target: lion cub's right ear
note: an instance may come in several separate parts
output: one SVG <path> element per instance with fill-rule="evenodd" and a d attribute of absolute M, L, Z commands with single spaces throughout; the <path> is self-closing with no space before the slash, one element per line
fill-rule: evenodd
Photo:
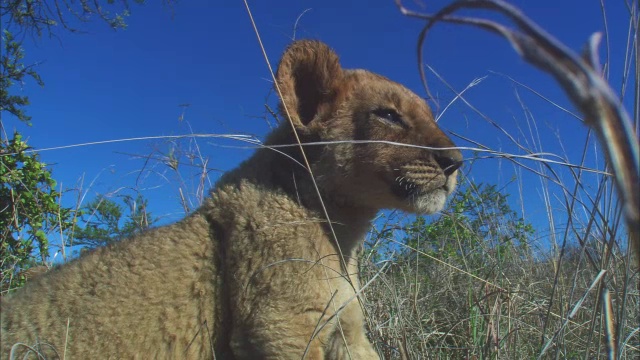
<path fill-rule="evenodd" d="M 337 86 L 342 78 L 342 71 L 337 54 L 324 43 L 311 40 L 299 40 L 289 46 L 282 57 L 277 72 L 277 80 L 281 95 L 281 113 L 286 115 L 285 106 L 296 129 L 305 130 L 324 104 L 332 103 L 336 94 Z"/>

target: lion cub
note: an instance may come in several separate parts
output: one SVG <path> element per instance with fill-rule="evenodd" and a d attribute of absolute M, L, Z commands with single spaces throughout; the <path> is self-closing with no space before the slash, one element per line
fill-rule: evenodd
<path fill-rule="evenodd" d="M 319 41 L 297 41 L 283 55 L 277 73 L 277 87 L 281 94 L 281 113 L 289 120 L 268 136 L 267 145 L 297 144 L 290 123 L 303 143 L 319 143 L 303 146 L 306 159 L 298 146 L 262 148 L 234 170 L 224 175 L 203 205 L 184 220 L 98 250 L 50 271 L 2 299 L 1 338 L 1 357 L 44 354 L 47 358 L 96 359 L 102 358 L 283 359 L 378 359 L 377 353 L 366 337 L 362 311 L 357 299 L 358 286 L 356 252 L 370 226 L 371 221 L 380 209 L 393 208 L 416 213 L 432 213 L 440 210 L 456 183 L 456 172 L 463 158 L 448 137 L 438 128 L 425 101 L 401 85 L 367 71 L 342 69 L 336 53 Z"/>

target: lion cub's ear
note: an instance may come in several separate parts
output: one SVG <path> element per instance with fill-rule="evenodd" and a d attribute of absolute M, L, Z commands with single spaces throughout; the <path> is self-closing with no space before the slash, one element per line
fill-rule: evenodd
<path fill-rule="evenodd" d="M 305 129 L 309 122 L 313 120 L 323 104 L 329 103 L 334 99 L 338 85 L 342 78 L 342 71 L 337 54 L 324 43 L 311 40 L 301 40 L 293 43 L 285 52 L 280 62 L 277 73 L 277 79 L 281 94 L 281 113 L 287 115 L 283 107 L 286 106 L 294 126 L 299 129 Z"/>

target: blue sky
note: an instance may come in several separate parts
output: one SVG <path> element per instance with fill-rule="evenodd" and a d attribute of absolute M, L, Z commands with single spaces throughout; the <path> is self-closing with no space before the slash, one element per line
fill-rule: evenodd
<path fill-rule="evenodd" d="M 29 128 L 6 116 L 2 120 L 7 130 L 18 129 L 29 139 L 30 146 L 40 149 L 98 141 L 195 133 L 222 134 L 251 134 L 261 138 L 270 130 L 265 120 L 255 117 L 264 114 L 264 103 L 271 86 L 266 66 L 242 1 L 198 1 L 180 1 L 169 6 L 151 2 L 143 6 L 132 5 L 127 30 L 115 32 L 99 20 L 80 25 L 85 35 L 58 31 L 58 38 L 25 39 L 26 63 L 41 62 L 37 69 L 46 84 L 42 89 L 29 80 L 18 91 L 29 96 L 32 104 L 27 108 L 34 125 Z M 521 60 L 506 42 L 494 35 L 464 27 L 441 24 L 428 36 L 424 51 L 426 63 L 438 71 L 459 92 L 475 79 L 489 76 L 465 94 L 467 100 L 527 146 L 538 140 L 542 151 L 555 153 L 574 163 L 579 163 L 587 131 L 578 121 L 497 73 L 508 75 L 570 109 L 574 109 L 552 79 Z M 418 73 L 415 51 L 417 36 L 423 22 L 402 16 L 391 0 L 359 1 L 310 0 L 296 1 L 249 1 L 269 57 L 274 67 L 293 34 L 293 25 L 301 14 L 295 37 L 321 39 L 337 51 L 345 68 L 366 68 L 406 85 L 420 95 L 425 95 Z M 42 159 L 51 165 L 55 178 L 67 189 L 78 188 L 83 177 L 82 189 L 90 200 L 95 194 L 139 188 L 149 200 L 152 212 L 168 222 L 184 216 L 177 184 L 182 181 L 187 194 L 198 185 L 197 171 L 182 165 L 180 176 L 161 163 L 139 157 L 168 155 L 172 144 L 166 140 L 147 140 L 78 147 L 41 152 Z M 591 33 L 605 30 L 600 2 L 595 0 L 511 1 L 572 49 L 580 50 Z M 512 195 L 514 208 L 540 227 L 547 223 L 540 178 L 503 159 L 484 159 L 465 169 L 473 180 L 503 185 Z M 441 127 L 495 150 L 523 154 L 507 137 L 458 100 L 441 118 Z M 620 90 L 629 19 L 625 1 L 605 0 L 610 44 L 610 80 L 616 92 Z M 200 138 L 196 141 L 202 156 L 208 158 L 210 181 L 251 154 L 251 150 L 228 147 L 245 143 Z M 427 77 L 443 108 L 455 95 L 432 74 Z M 602 168 L 601 156 L 591 144 L 587 165 Z M 538 133 L 532 136 L 526 113 L 518 100 L 519 95 L 536 124 Z M 62 198 L 65 205 L 74 206 L 78 195 L 70 191 Z M 427 10 L 439 9 L 446 1 L 425 1 Z M 570 175 L 561 165 L 554 167 L 572 186 Z M 181 149 L 193 151 L 194 142 L 181 141 Z M 453 135 L 454 141 L 461 146 L 476 146 Z M 562 202 L 552 198 L 552 207 L 562 212 Z M 407 1 L 407 5 L 419 11 L 418 2 Z M 473 153 L 465 152 L 465 158 L 473 158 Z M 602 46 L 603 63 L 607 53 Z M 185 111 L 180 104 L 191 104 Z M 273 94 L 268 102 L 276 103 Z"/>

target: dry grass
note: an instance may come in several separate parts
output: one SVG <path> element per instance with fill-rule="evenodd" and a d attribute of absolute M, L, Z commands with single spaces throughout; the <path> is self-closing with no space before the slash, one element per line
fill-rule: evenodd
<path fill-rule="evenodd" d="M 581 164 L 573 164 L 569 180 L 558 175 L 559 170 L 547 163 L 539 162 L 533 166 L 518 164 L 540 177 L 547 206 L 550 233 L 537 232 L 534 237 L 552 246 L 537 251 L 509 244 L 510 256 L 497 256 L 497 247 L 490 244 L 475 248 L 474 257 L 466 256 L 463 250 L 443 261 L 424 251 L 406 246 L 407 227 L 396 223 L 390 227 L 400 230 L 389 239 L 384 227 L 371 233 L 369 252 L 364 255 L 363 270 L 365 281 L 379 266 L 370 261 L 380 249 L 395 249 L 396 253 L 387 260 L 393 264 L 366 293 L 371 333 L 385 358 L 460 358 L 468 359 L 501 358 L 635 359 L 640 357 L 640 315 L 638 229 L 638 108 L 632 121 L 615 94 L 603 79 L 597 56 L 598 35 L 592 38 L 582 60 L 505 2 L 491 1 L 456 1 L 432 15 L 413 12 L 398 4 L 403 14 L 428 20 L 419 40 L 419 66 L 424 79 L 421 47 L 428 30 L 438 21 L 470 25 L 503 35 L 525 59 L 554 75 L 584 116 L 585 124 L 594 128 L 607 156 L 607 167 L 613 174 L 595 173 L 596 189 L 583 187 L 591 140 L 586 138 Z M 453 13 L 462 8 L 487 9 L 506 14 L 521 32 L 484 19 L 453 17 Z M 455 96 L 495 127 L 525 153 L 539 154 L 535 144 L 539 134 L 532 133 L 532 146 L 524 146 L 505 130 L 466 101 L 462 93 L 478 83 L 474 82 Z M 630 34 L 638 34 L 638 4 L 628 3 L 631 16 Z M 558 200 L 564 204 L 565 216 L 560 226 L 557 213 L 549 205 Z M 627 51 L 638 67 L 636 36 Z M 638 99 L 639 81 L 637 68 L 632 97 Z M 464 243 L 467 239 L 451 234 L 449 241 Z M 625 66 L 624 80 L 630 77 L 631 66 Z M 523 85 L 517 84 L 554 104 L 541 94 Z M 512 162 L 516 156 L 504 156 Z"/>
<path fill-rule="evenodd" d="M 640 297 L 635 289 L 638 275 L 629 265 L 624 253 L 615 250 L 604 268 L 588 260 L 587 253 L 598 256 L 600 244 L 595 241 L 586 247 L 567 246 L 562 253 L 536 253 L 510 244 L 511 256 L 498 257 L 494 248 L 475 248 L 474 256 L 449 258 L 442 262 L 432 258 L 425 252 L 407 248 L 388 260 L 387 269 L 365 293 L 371 334 L 386 359 L 403 358 L 517 359 L 532 358 L 607 358 L 606 342 L 611 339 L 620 347 L 619 358 L 632 359 L 639 356 L 637 322 Z M 600 298 L 601 288 L 610 289 L 615 337 L 607 336 Z M 379 246 L 365 253 L 362 266 L 363 282 L 375 273 L 380 265 L 367 260 L 373 257 L 371 252 L 380 251 Z M 370 241 L 379 241 L 375 236 Z"/>

